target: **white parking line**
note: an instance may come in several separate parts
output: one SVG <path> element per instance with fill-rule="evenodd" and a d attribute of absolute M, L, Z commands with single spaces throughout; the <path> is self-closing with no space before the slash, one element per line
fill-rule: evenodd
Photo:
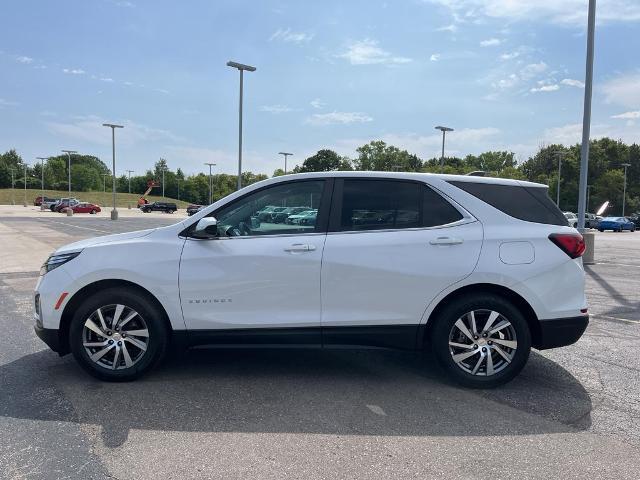
<path fill-rule="evenodd" d="M 387 416 L 387 415 L 381 407 L 376 405 L 366 405 L 368 409 L 372 411 L 374 413 L 381 416 Z"/>
<path fill-rule="evenodd" d="M 605 265 L 620 266 L 636 268 L 640 268 L 640 265 L 627 264 L 608 262 L 596 262 L 595 265 Z"/>
<path fill-rule="evenodd" d="M 631 323 L 638 324 L 640 324 L 640 320 L 626 319 L 612 316 L 597 314 L 592 314 L 592 317 L 607 319 L 614 320 Z"/>
<path fill-rule="evenodd" d="M 105 233 L 109 234 L 113 232 L 93 228 L 80 226 L 54 220 L 50 220 L 40 219 L 42 221 L 46 223 L 48 222 L 51 223 L 56 223 L 62 225 L 76 228 L 81 229 L 93 231 L 100 233 Z"/>

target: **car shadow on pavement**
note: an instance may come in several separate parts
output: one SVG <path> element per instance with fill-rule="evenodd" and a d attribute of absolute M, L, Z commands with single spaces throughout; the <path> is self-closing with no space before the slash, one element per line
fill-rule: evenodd
<path fill-rule="evenodd" d="M 158 369 L 139 381 L 126 383 L 104 383 L 90 377 L 79 368 L 70 356 L 60 359 L 48 350 L 28 355 L 0 367 L 0 416 L 44 421 L 71 422 L 101 426 L 103 444 L 112 448 L 124 444 L 132 428 L 164 431 L 313 433 L 347 435 L 428 436 L 476 436 L 521 435 L 570 432 L 590 427 L 591 398 L 579 381 L 559 365 L 536 353 L 532 353 L 529 363 L 521 375 L 509 384 L 494 390 L 466 390 L 451 384 L 434 365 L 418 354 L 379 350 L 217 349 L 192 351 L 166 362 Z"/>

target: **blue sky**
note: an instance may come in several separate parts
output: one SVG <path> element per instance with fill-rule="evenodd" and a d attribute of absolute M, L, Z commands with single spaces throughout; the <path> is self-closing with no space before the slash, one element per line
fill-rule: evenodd
<path fill-rule="evenodd" d="M 4 0 L 0 9 L 0 151 L 15 147 L 28 162 L 68 147 L 110 161 L 110 134 L 102 122 L 122 122 L 126 129 L 117 132 L 118 173 L 130 168 L 141 174 L 160 157 L 189 173 L 204 171 L 203 162 L 216 161 L 218 171 L 232 173 L 236 170 L 238 73 L 225 65 L 228 59 L 257 66 L 257 72 L 245 74 L 244 156 L 246 169 L 270 174 L 282 164 L 278 151 L 292 151 L 294 164 L 323 147 L 354 157 L 356 147 L 379 138 L 426 158 L 439 154 L 440 138 L 433 126 L 442 124 L 456 128 L 447 138 L 447 153 L 461 155 L 492 149 L 511 149 L 523 160 L 542 144 L 579 142 L 582 114 L 587 0 L 503 0 L 291 1 L 193 0 L 188 2 L 131 0 Z M 623 0 L 599 0 L 592 131 L 594 137 L 608 135 L 630 142 L 640 140 L 640 3 Z"/>

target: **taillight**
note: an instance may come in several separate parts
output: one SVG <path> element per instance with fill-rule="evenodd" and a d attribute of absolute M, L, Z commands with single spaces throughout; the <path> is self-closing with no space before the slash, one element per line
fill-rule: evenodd
<path fill-rule="evenodd" d="M 551 241 L 568 255 L 571 259 L 577 258 L 583 255 L 586 248 L 584 240 L 581 234 L 577 233 L 553 233 L 548 236 Z"/>

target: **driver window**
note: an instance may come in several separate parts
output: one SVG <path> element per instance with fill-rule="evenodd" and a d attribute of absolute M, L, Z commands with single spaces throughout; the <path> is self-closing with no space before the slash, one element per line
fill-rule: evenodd
<path fill-rule="evenodd" d="M 316 232 L 316 220 L 322 196 L 325 181 L 301 181 L 282 184 L 267 188 L 251 194 L 211 214 L 217 219 L 219 235 L 224 236 L 273 235 L 312 233 Z"/>

